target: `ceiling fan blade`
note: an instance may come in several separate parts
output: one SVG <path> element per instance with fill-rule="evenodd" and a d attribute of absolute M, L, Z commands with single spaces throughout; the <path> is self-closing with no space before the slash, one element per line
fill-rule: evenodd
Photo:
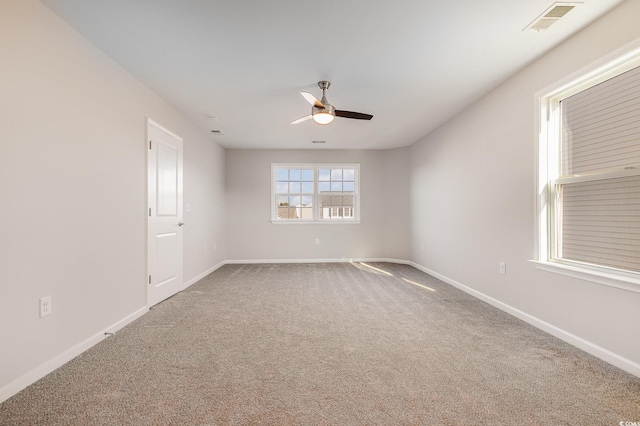
<path fill-rule="evenodd" d="M 300 92 L 301 94 L 310 104 L 315 106 L 319 108 L 324 108 L 324 106 L 313 94 L 306 92 Z"/>
<path fill-rule="evenodd" d="M 312 116 L 310 113 L 309 115 L 302 117 L 291 122 L 290 124 L 297 124 L 304 121 L 308 120 L 312 118 Z"/>
<path fill-rule="evenodd" d="M 335 115 L 339 117 L 354 119 L 365 120 L 371 120 L 373 116 L 369 114 L 340 110 L 335 110 Z"/>

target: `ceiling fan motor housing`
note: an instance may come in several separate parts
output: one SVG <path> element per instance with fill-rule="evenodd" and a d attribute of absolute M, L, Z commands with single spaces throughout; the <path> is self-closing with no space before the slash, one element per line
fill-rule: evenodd
<path fill-rule="evenodd" d="M 326 91 L 330 85 L 330 81 L 321 81 L 317 84 L 323 91 L 323 95 L 321 101 L 320 101 L 323 105 L 323 107 L 319 107 L 314 105 L 312 107 L 312 115 L 317 123 L 322 125 L 326 124 L 330 124 L 335 116 L 335 108 L 330 104 L 328 102 L 326 98 Z M 320 117 L 315 116 L 319 114 L 326 114 L 332 116 L 324 119 L 320 119 Z"/>
<path fill-rule="evenodd" d="M 324 108 L 313 106 L 312 107 L 312 114 L 314 115 L 317 113 L 327 113 L 335 116 L 335 107 L 330 104 L 326 102 L 323 102 Z"/>

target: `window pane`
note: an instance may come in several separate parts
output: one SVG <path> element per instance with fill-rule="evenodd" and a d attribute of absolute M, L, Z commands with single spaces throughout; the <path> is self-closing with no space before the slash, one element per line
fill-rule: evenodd
<path fill-rule="evenodd" d="M 313 182 L 302 182 L 302 193 L 313 193 Z"/>
<path fill-rule="evenodd" d="M 297 209 L 298 214 L 300 219 L 311 220 L 313 219 L 313 212 L 312 208 L 308 208 L 304 207 L 306 208 L 301 208 Z"/>
<path fill-rule="evenodd" d="M 343 204 L 343 197 L 339 196 L 331 196 L 330 199 L 331 206 L 342 206 Z"/>
<path fill-rule="evenodd" d="M 355 197 L 346 195 L 342 197 L 342 206 L 346 207 L 353 208 L 354 204 Z"/>
<path fill-rule="evenodd" d="M 289 205 L 292 206 L 296 206 L 300 205 L 300 202 L 301 200 L 299 196 L 290 196 L 289 199 Z"/>
<path fill-rule="evenodd" d="M 573 95 L 561 101 L 561 112 L 562 134 L 561 175 L 579 174 L 613 168 L 621 168 L 640 162 L 640 144 L 637 137 L 640 132 L 640 66 Z"/>
<path fill-rule="evenodd" d="M 342 169 L 332 169 L 331 172 L 331 180 L 333 181 L 342 180 Z"/>
<path fill-rule="evenodd" d="M 330 179 L 330 170 L 328 169 L 320 169 L 319 171 L 319 175 L 318 179 L 321 181 L 329 181 Z"/>
<path fill-rule="evenodd" d="M 560 190 L 562 209 L 561 240 L 558 254 L 562 258 L 640 272 L 640 199 L 640 176 L 625 177 L 582 182 L 563 185 Z"/>
<path fill-rule="evenodd" d="M 278 218 L 283 219 L 295 219 L 296 217 L 295 212 L 295 208 L 282 207 L 278 207 L 277 212 Z"/>
<path fill-rule="evenodd" d="M 314 178 L 314 176 L 313 169 L 305 169 L 303 170 L 302 171 L 302 180 L 305 181 L 309 181 L 313 182 Z"/>
<path fill-rule="evenodd" d="M 285 181 L 289 179 L 288 176 L 288 169 L 277 169 L 276 176 L 278 181 Z"/>
<path fill-rule="evenodd" d="M 288 205 L 288 197 L 286 196 L 277 196 L 276 201 L 277 205 L 280 206 L 284 206 Z"/>
<path fill-rule="evenodd" d="M 321 193 L 324 192 L 329 192 L 330 190 L 330 183 L 328 182 L 319 182 L 319 190 Z"/>
<path fill-rule="evenodd" d="M 355 174 L 355 170 L 353 169 L 344 169 L 343 172 L 343 180 L 348 181 L 354 181 Z"/>
<path fill-rule="evenodd" d="M 354 182 L 344 182 L 343 185 L 343 191 L 348 192 L 352 192 L 356 189 L 355 188 Z"/>
<path fill-rule="evenodd" d="M 277 193 L 287 193 L 288 191 L 288 183 L 286 182 L 277 182 Z"/>
<path fill-rule="evenodd" d="M 301 180 L 301 170 L 297 169 L 291 169 L 289 172 L 289 180 Z"/>
<path fill-rule="evenodd" d="M 331 182 L 331 191 L 334 192 L 342 192 L 342 182 Z"/>
<path fill-rule="evenodd" d="M 300 193 L 301 187 L 300 182 L 290 182 L 289 185 L 289 192 L 292 193 Z"/>
<path fill-rule="evenodd" d="M 311 206 L 312 204 L 312 198 L 314 197 L 309 196 L 305 196 L 303 197 L 302 198 L 302 205 L 307 206 Z"/>

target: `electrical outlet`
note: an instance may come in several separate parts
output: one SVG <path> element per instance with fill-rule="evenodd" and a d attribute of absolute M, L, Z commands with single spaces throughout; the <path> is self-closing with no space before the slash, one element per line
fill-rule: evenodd
<path fill-rule="evenodd" d="M 320 239 L 317 238 L 315 241 L 316 246 L 317 245 L 320 245 Z"/>
<path fill-rule="evenodd" d="M 46 316 L 52 313 L 52 298 L 51 296 L 47 296 L 39 299 L 40 312 L 40 316 L 41 318 Z"/>
<path fill-rule="evenodd" d="M 421 242 L 421 250 L 424 250 L 425 247 L 424 242 Z"/>
<path fill-rule="evenodd" d="M 217 248 L 217 244 L 215 241 L 213 244 L 213 250 L 216 250 Z"/>
<path fill-rule="evenodd" d="M 506 275 L 506 263 L 504 262 L 499 262 L 499 273 L 503 275 Z"/>

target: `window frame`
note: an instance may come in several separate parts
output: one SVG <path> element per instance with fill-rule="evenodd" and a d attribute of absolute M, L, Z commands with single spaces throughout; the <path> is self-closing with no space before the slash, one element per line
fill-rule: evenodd
<path fill-rule="evenodd" d="M 613 177 L 634 176 L 640 175 L 640 169 L 618 169 L 602 170 L 596 173 L 571 176 L 560 176 L 560 101 L 623 73 L 640 66 L 640 40 L 639 40 L 607 56 L 596 63 L 573 74 L 536 94 L 535 101 L 538 118 L 535 138 L 537 142 L 536 210 L 536 235 L 533 262 L 538 269 L 613 287 L 640 293 L 640 273 L 582 262 L 558 258 L 556 250 L 559 233 L 556 201 L 557 197 L 556 185 L 596 180 Z"/>
<path fill-rule="evenodd" d="M 272 224 L 360 224 L 360 164 L 356 163 L 271 163 L 271 216 L 270 220 Z M 312 203 L 313 216 L 312 219 L 284 219 L 278 217 L 278 207 L 276 199 L 278 195 L 277 188 L 277 170 L 282 168 L 291 169 L 313 169 L 314 177 L 314 188 Z M 321 218 L 319 200 L 320 195 L 319 188 L 319 169 L 354 169 L 354 181 L 353 202 L 352 211 L 355 211 L 355 215 L 351 217 L 330 218 Z M 341 208 L 345 206 L 326 206 L 330 208 L 334 207 Z"/>

